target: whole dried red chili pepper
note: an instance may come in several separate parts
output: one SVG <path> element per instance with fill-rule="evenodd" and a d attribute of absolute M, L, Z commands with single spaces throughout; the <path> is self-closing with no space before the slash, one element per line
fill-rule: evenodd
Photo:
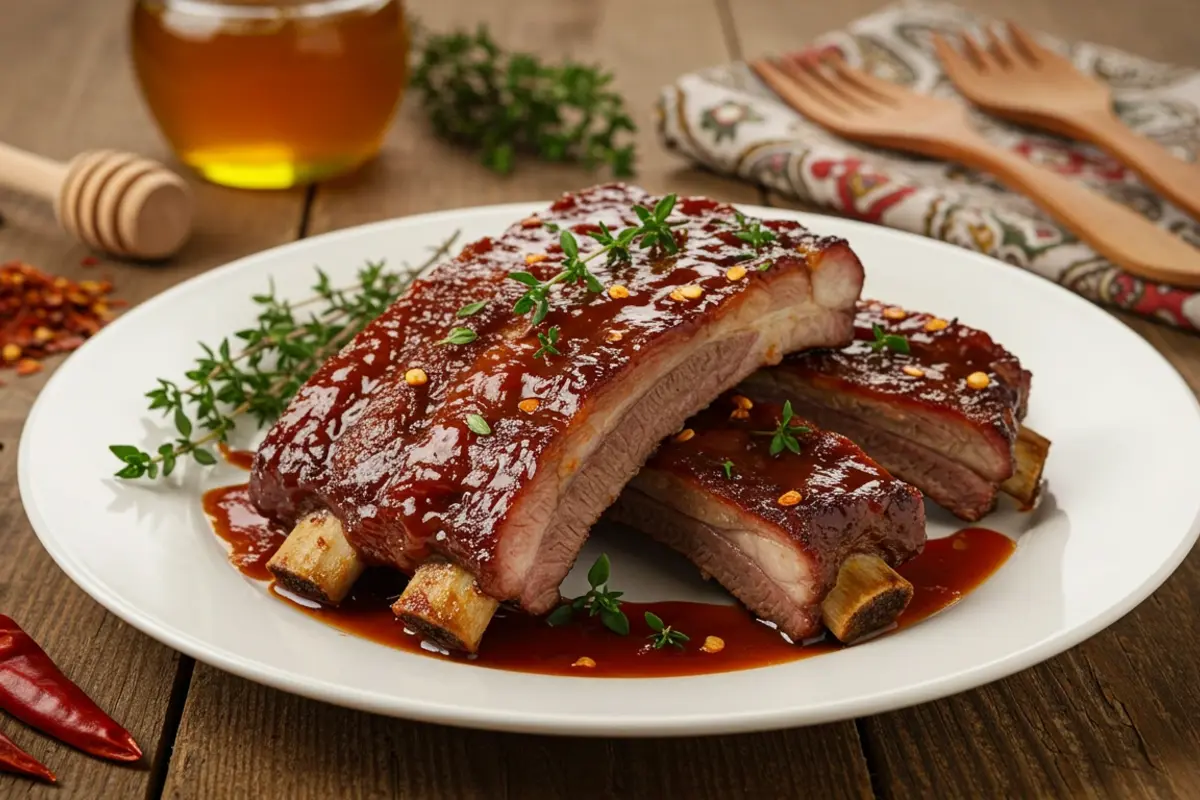
<path fill-rule="evenodd" d="M 20 748 L 10 739 L 0 732 L 0 771 L 4 771 L 31 777 L 51 783 L 56 783 L 56 777 L 49 769 Z"/>
<path fill-rule="evenodd" d="M 0 708 L 27 724 L 71 746 L 98 757 L 120 761 L 135 761 L 141 758 L 142 752 L 130 733 L 109 717 L 77 686 L 67 679 L 41 648 L 9 617 L 0 615 Z"/>

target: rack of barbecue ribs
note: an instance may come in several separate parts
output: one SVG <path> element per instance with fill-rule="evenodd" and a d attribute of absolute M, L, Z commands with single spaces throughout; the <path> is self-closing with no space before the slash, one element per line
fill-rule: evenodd
<path fill-rule="evenodd" d="M 282 587 L 328 604 L 341 601 L 366 565 L 388 565 L 412 577 L 393 609 L 409 628 L 448 649 L 475 651 L 499 602 L 541 615 L 559 603 L 559 584 L 571 568 L 591 526 L 662 440 L 724 391 L 789 352 L 848 344 L 863 279 L 861 264 L 843 239 L 816 236 L 793 221 L 761 222 L 775 239 L 750 243 L 737 235 L 750 225 L 729 206 L 704 198 L 680 198 L 668 219 L 677 249 L 632 246 L 629 261 L 596 259 L 588 264 L 605 291 L 591 292 L 585 282 L 560 281 L 548 293 L 548 314 L 538 323 L 517 304 L 530 287 L 507 276 L 522 271 L 545 283 L 563 270 L 562 229 L 576 234 L 584 259 L 599 246 L 588 237 L 602 222 L 612 233 L 640 224 L 634 205 L 653 208 L 658 198 L 620 184 L 564 195 L 541 214 L 516 222 L 497 238 L 482 238 L 420 279 L 304 385 L 265 438 L 254 459 L 249 492 L 259 511 L 293 530 L 268 566 Z"/>
<path fill-rule="evenodd" d="M 1050 442 L 1023 424 L 1032 374 L 986 333 L 960 323 L 874 301 L 860 301 L 856 315 L 854 341 L 846 347 L 790 355 L 777 367 L 758 371 L 741 388 L 750 398 L 793 402 L 797 414 L 849 437 L 893 474 L 914 485 L 935 502 L 966 521 L 977 521 L 994 509 L 999 491 L 1007 492 L 1028 508 L 1036 502 Z"/>
<path fill-rule="evenodd" d="M 889 626 L 912 599 L 913 586 L 892 569 L 920 553 L 926 541 L 924 506 L 919 490 L 893 477 L 847 438 L 789 414 L 790 406 L 751 401 L 743 395 L 727 394 L 687 422 L 687 427 L 664 442 L 606 515 L 614 521 L 643 532 L 682 553 L 754 612 L 797 642 L 818 634 L 823 626 L 847 644 Z"/>

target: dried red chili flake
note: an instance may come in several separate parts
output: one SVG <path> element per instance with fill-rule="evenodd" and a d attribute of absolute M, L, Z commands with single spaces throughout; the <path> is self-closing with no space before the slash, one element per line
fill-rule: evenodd
<path fill-rule="evenodd" d="M 50 275 L 22 262 L 13 261 L 0 265 L 0 368 L 15 368 L 18 375 L 31 375 L 41 370 L 40 359 L 52 354 L 67 352 L 76 348 L 88 337 L 96 333 L 112 316 L 111 308 L 119 303 L 108 298 L 114 287 L 110 280 L 86 280 L 75 282 L 64 277 Z"/>
<path fill-rule="evenodd" d="M 93 256 L 86 256 L 81 261 L 81 266 L 85 267 L 89 267 L 97 265 L 99 263 L 99 259 Z"/>
<path fill-rule="evenodd" d="M 27 376 L 42 371 L 43 367 L 40 362 L 31 358 L 24 358 L 17 362 L 16 371 L 17 375 L 22 376 Z"/>

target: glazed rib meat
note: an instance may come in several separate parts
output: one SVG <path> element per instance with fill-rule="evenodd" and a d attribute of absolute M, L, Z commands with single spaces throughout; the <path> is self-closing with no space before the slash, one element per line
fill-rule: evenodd
<path fill-rule="evenodd" d="M 1014 448 L 1027 405 L 1031 373 L 986 333 L 959 323 L 893 307 L 877 301 L 860 301 L 855 322 L 855 341 L 845 348 L 793 355 L 774 368 L 758 372 L 742 388 L 751 398 L 791 400 L 799 414 L 851 438 L 892 473 L 918 487 L 935 502 L 967 521 L 977 521 L 993 509 L 1001 484 L 1015 474 Z M 903 336 L 908 343 L 907 355 L 877 341 L 876 325 L 882 336 Z"/>
<path fill-rule="evenodd" d="M 258 450 L 251 479 L 251 495 L 261 511 L 288 525 L 314 510 L 326 509 L 338 518 L 353 549 L 366 561 L 410 572 L 435 555 L 472 573 L 483 593 L 540 614 L 558 601 L 558 589 L 593 524 L 660 441 L 704 405 L 761 366 L 799 349 L 847 344 L 864 272 L 844 240 L 817 237 L 794 222 L 764 222 L 778 239 L 755 251 L 735 235 L 740 225 L 732 207 L 704 198 L 680 198 L 671 215 L 679 254 L 633 247 L 631 261 L 608 264 L 600 257 L 587 265 L 608 290 L 591 293 L 584 284 L 561 282 L 550 291 L 548 317 L 537 327 L 513 308 L 528 287 L 505 276 L 527 271 L 543 282 L 562 271 L 561 228 L 575 232 L 584 258 L 600 246 L 586 235 L 603 222 L 614 232 L 639 223 L 633 205 L 653 208 L 658 199 L 625 185 L 608 185 L 564 196 L 539 215 L 517 222 L 497 238 L 480 239 L 424 277 L 307 382 Z M 467 343 L 444 343 L 454 327 L 469 327 L 476 337 Z M 470 316 L 456 317 L 459 308 L 487 301 Z"/>
<path fill-rule="evenodd" d="M 814 635 L 821 628 L 821 604 L 834 585 L 842 562 L 854 554 L 875 555 L 894 568 L 922 551 L 926 538 L 923 501 L 918 490 L 895 478 L 844 436 L 820 429 L 806 420 L 794 419 L 799 454 L 786 449 L 771 456 L 771 436 L 757 433 L 776 429 L 783 409 L 775 403 L 757 403 L 743 416 L 728 394 L 690 420 L 683 432 L 664 442 L 607 514 L 613 520 L 646 533 L 685 555 L 759 616 L 774 623 L 796 641 Z"/>

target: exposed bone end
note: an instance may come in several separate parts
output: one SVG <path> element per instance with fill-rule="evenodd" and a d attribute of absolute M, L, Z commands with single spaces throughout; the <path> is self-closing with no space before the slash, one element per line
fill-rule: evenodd
<path fill-rule="evenodd" d="M 472 575 L 457 565 L 440 558 L 426 562 L 418 569 L 392 609 L 408 628 L 427 640 L 445 649 L 475 653 L 482 637 L 499 604 L 496 600 L 482 593 Z"/>
<path fill-rule="evenodd" d="M 870 633 L 881 630 L 894 622 L 913 597 L 913 586 L 878 556 L 857 554 L 849 557 L 841 565 L 836 583 L 822 604 L 823 620 L 827 628 L 842 642 L 850 643 Z"/>
<path fill-rule="evenodd" d="M 336 605 L 344 599 L 365 568 L 365 564 L 348 542 L 339 519 L 326 511 L 309 514 L 297 524 L 267 565 L 279 584 L 290 592 L 310 600 Z"/>
<path fill-rule="evenodd" d="M 1014 451 L 1016 466 L 1013 476 L 1003 483 L 1000 488 L 1004 492 L 1012 496 L 1026 508 L 1031 508 L 1036 504 L 1041 488 L 1044 468 L 1051 442 L 1027 426 L 1022 426 L 1015 444 Z"/>

